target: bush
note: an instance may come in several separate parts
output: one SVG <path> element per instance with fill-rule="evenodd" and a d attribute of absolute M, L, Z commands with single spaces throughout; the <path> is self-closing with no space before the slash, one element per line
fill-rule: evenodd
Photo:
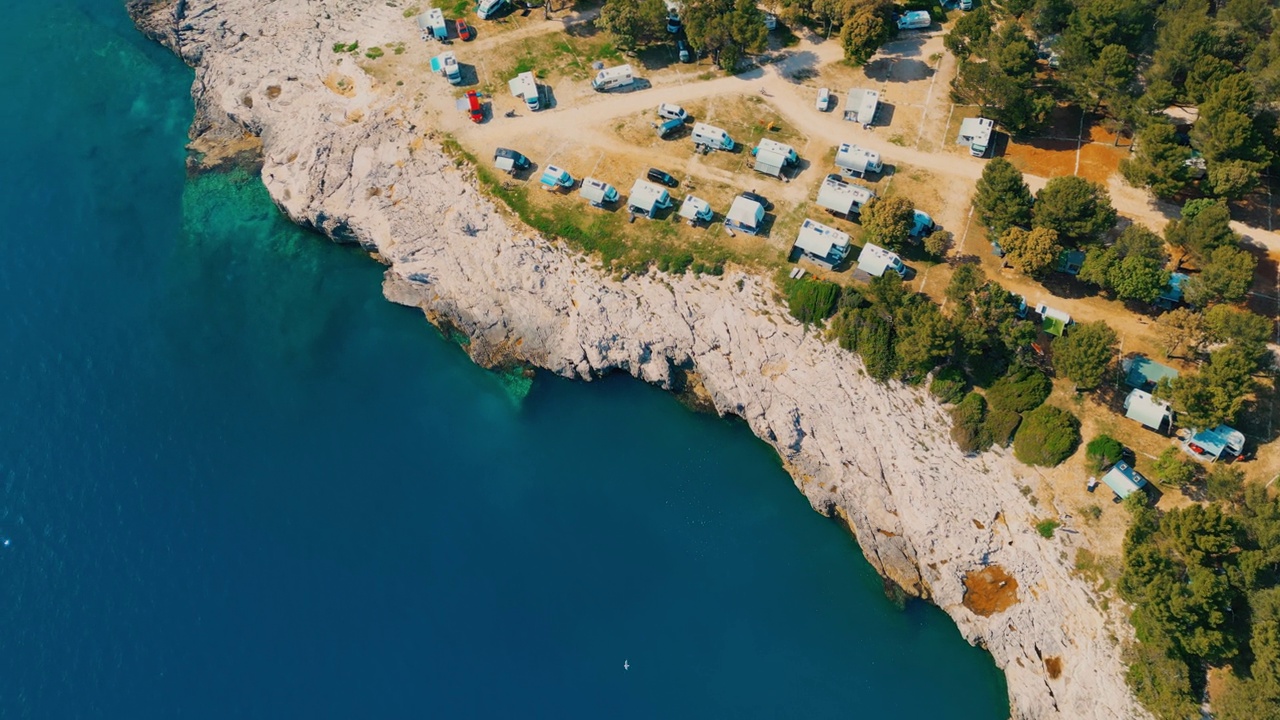
<path fill-rule="evenodd" d="M 1194 478 L 1196 467 L 1177 447 L 1168 447 L 1157 457 L 1152 467 L 1153 473 L 1159 482 L 1171 485 L 1181 485 L 1189 482 Z"/>
<path fill-rule="evenodd" d="M 961 449 L 966 452 L 979 452 L 986 449 L 985 434 L 983 430 L 983 422 L 986 412 L 986 401 L 981 395 L 975 392 L 971 392 L 950 411 L 953 424 L 951 431 L 952 438 Z"/>
<path fill-rule="evenodd" d="M 1048 377 L 1038 370 L 1025 367 L 1017 367 L 991 385 L 987 393 L 987 400 L 992 408 L 1014 413 L 1023 413 L 1039 407 L 1048 397 L 1052 389 L 1052 384 Z"/>
<path fill-rule="evenodd" d="M 1023 419 L 1019 413 L 990 405 L 983 427 L 984 438 L 990 443 L 1004 447 L 1008 447 L 1010 441 Z"/>
<path fill-rule="evenodd" d="M 943 230 L 937 230 L 923 238 L 923 246 L 926 253 L 933 257 L 940 259 L 944 257 L 952 246 L 954 237 L 951 232 Z"/>
<path fill-rule="evenodd" d="M 1043 538 L 1050 539 L 1053 537 L 1056 530 L 1061 525 L 1058 521 L 1051 519 L 1048 519 L 1041 521 L 1035 525 L 1036 530 Z"/>
<path fill-rule="evenodd" d="M 883 381 L 893 377 L 897 367 L 892 324 L 877 313 L 871 312 L 865 314 L 857 339 L 858 352 L 870 377 Z"/>
<path fill-rule="evenodd" d="M 1073 454 L 1080 441 L 1078 419 L 1068 411 L 1049 405 L 1042 405 L 1026 415 L 1016 434 L 1014 444 L 1015 455 L 1022 463 L 1047 467 L 1056 466 Z"/>
<path fill-rule="evenodd" d="M 954 404 L 959 402 L 963 399 L 968 388 L 966 379 L 961 371 L 957 368 L 949 366 L 939 371 L 932 380 L 929 390 L 940 402 Z"/>
<path fill-rule="evenodd" d="M 1242 471 L 1227 465 L 1215 464 L 1206 476 L 1206 495 L 1211 500 L 1230 502 L 1238 502 L 1242 496 L 1244 475 Z"/>
<path fill-rule="evenodd" d="M 819 323 L 832 315 L 841 296 L 841 287 L 834 283 L 816 280 L 803 280 L 789 285 L 786 290 L 790 314 L 798 320 L 806 324 Z"/>
<path fill-rule="evenodd" d="M 1122 447 L 1118 441 L 1104 433 L 1094 437 L 1086 446 L 1086 459 L 1091 470 L 1098 472 L 1118 461 L 1121 457 Z"/>

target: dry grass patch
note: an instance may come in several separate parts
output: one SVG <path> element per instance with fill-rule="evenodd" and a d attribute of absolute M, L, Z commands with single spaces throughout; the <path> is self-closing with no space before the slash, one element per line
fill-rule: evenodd
<path fill-rule="evenodd" d="M 977 615 L 987 617 L 1006 610 L 1018 602 L 1017 592 L 1018 582 L 999 565 L 991 565 L 982 569 L 968 573 L 963 581 L 966 589 L 963 605 Z"/>

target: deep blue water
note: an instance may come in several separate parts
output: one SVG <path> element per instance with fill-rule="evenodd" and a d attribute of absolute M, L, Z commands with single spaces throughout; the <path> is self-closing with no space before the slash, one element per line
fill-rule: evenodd
<path fill-rule="evenodd" d="M 235 173 L 186 178 L 183 164 L 191 72 L 133 30 L 118 0 L 3 2 L 5 78 L 0 125 L 1 212 L 7 228 L 0 273 L 0 539 L 0 718 L 552 717 L 559 718 L 1008 717 L 1002 678 L 984 652 L 968 647 L 942 612 L 919 603 L 895 610 L 848 534 L 810 510 L 769 450 L 740 425 L 689 413 L 667 395 L 625 378 L 582 385 L 540 375 L 522 401 L 504 379 L 475 367 L 415 313 L 380 298 L 380 268 L 355 250 L 335 247 L 283 222 L 254 178 Z"/>

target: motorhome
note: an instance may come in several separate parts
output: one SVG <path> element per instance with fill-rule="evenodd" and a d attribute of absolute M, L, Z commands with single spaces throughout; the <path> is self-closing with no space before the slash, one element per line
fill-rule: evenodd
<path fill-rule="evenodd" d="M 635 80 L 631 65 L 626 64 L 600 70 L 592 81 L 592 86 L 598 93 L 630 86 Z"/>
<path fill-rule="evenodd" d="M 857 262 L 857 271 L 873 277 L 883 276 L 886 271 L 891 271 L 904 278 L 908 271 L 897 254 L 871 243 L 867 243 L 862 249 Z"/>
<path fill-rule="evenodd" d="M 932 23 L 932 19 L 928 11 L 908 11 L 897 18 L 897 28 L 900 30 L 908 30 L 928 28 Z"/>
<path fill-rule="evenodd" d="M 437 8 L 430 8 L 418 17 L 418 25 L 424 40 L 430 39 L 443 40 L 447 39 L 448 35 L 448 31 L 442 9 Z"/>
<path fill-rule="evenodd" d="M 660 210 L 671 207 L 672 203 L 667 189 L 646 180 L 638 179 L 633 186 L 628 201 L 628 209 L 633 213 L 643 215 L 650 218 L 654 218 Z"/>
<path fill-rule="evenodd" d="M 460 66 L 453 51 L 448 51 L 435 57 L 430 60 L 430 66 L 433 72 L 443 75 L 451 84 L 458 85 L 462 83 L 462 75 L 460 70 Z"/>
<path fill-rule="evenodd" d="M 963 119 L 956 144 L 968 145 L 972 156 L 977 157 L 984 157 L 989 147 L 994 127 L 994 120 L 979 117 Z"/>
<path fill-rule="evenodd" d="M 481 19 L 488 19 L 494 16 L 508 4 L 508 0 L 480 0 L 475 11 L 477 16 Z"/>
<path fill-rule="evenodd" d="M 695 146 L 701 149 L 731 151 L 736 147 L 734 140 L 722 129 L 703 123 L 696 123 L 693 128 L 692 137 Z"/>
<path fill-rule="evenodd" d="M 838 147 L 834 164 L 839 168 L 842 175 L 851 176 L 855 175 L 862 176 L 869 172 L 879 173 L 884 169 L 878 152 L 862 148 L 845 142 Z"/>
<path fill-rule="evenodd" d="M 783 169 L 797 164 L 799 160 L 798 155 L 791 146 L 769 139 L 761 139 L 757 146 L 751 150 L 755 159 L 754 169 L 759 172 L 776 177 L 780 177 Z"/>
<path fill-rule="evenodd" d="M 576 183 L 575 179 L 567 171 L 555 166 L 548 165 L 544 170 L 540 178 L 540 183 L 546 190 L 557 190 L 561 188 L 572 188 Z"/>
<path fill-rule="evenodd" d="M 810 219 L 805 219 L 792 247 L 811 261 L 832 270 L 847 257 L 850 249 L 850 238 L 848 234 Z"/>
<path fill-rule="evenodd" d="M 524 72 L 519 74 L 509 82 L 509 88 L 514 97 L 523 98 L 529 111 L 538 111 L 540 107 L 540 94 L 533 72 Z"/>
<path fill-rule="evenodd" d="M 699 223 L 709 223 L 714 219 L 714 214 L 708 202 L 694 196 L 690 195 L 685 197 L 679 210 L 679 216 L 689 221 L 690 224 L 695 226 Z"/>
<path fill-rule="evenodd" d="M 618 191 L 611 184 L 592 178 L 584 178 L 580 190 L 580 195 L 589 201 L 592 206 L 601 207 L 618 201 L 619 197 Z"/>

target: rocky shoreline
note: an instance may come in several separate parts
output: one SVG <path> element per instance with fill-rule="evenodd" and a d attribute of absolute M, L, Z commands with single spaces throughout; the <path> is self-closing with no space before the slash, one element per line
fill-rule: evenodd
<path fill-rule="evenodd" d="M 601 272 L 590 260 L 531 232 L 478 191 L 473 172 L 449 158 L 406 101 L 328 49 L 334 40 L 373 27 L 386 39 L 414 35 L 398 8 L 349 0 L 279 0 L 264 6 L 253 0 L 128 0 L 138 27 L 195 67 L 196 118 L 191 132 L 201 151 L 260 137 L 263 180 L 276 203 L 290 218 L 339 242 L 359 244 L 387 264 L 383 292 L 393 302 L 421 308 L 431 322 L 465 333 L 473 360 L 487 367 L 518 360 L 572 378 L 589 379 L 618 370 L 671 390 L 691 388 L 719 413 L 741 416 L 756 435 L 774 447 L 815 510 L 846 522 L 875 569 L 911 594 L 930 599 L 949 614 L 967 639 L 988 649 L 1006 674 L 1014 718 L 1147 718 L 1125 687 L 1119 634 L 1128 628 L 1099 608 L 1087 583 L 1072 573 L 1072 537 L 1043 540 L 1032 528 L 1035 511 L 1014 480 L 1029 473 L 1001 454 L 966 459 L 949 440 L 947 416 L 927 393 L 868 379 L 858 360 L 797 324 L 774 302 L 771 280 L 732 269 L 721 277 L 648 275 L 619 281 Z M 352 81 L 353 92 L 337 93 L 326 82 L 336 71 Z"/>

